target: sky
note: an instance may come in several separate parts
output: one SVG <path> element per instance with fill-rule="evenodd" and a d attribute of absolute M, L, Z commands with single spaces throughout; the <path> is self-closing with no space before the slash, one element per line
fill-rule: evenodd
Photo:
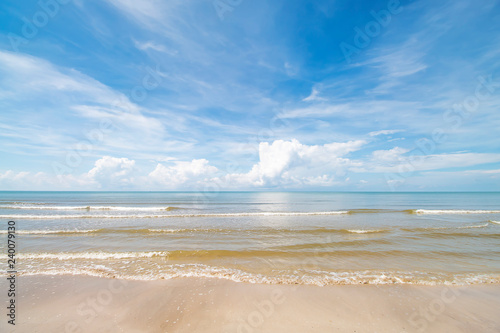
<path fill-rule="evenodd" d="M 500 191 L 500 1 L 310 0 L 167 0 L 84 0 L 5 0 L 0 3 L 0 190 L 179 190 L 202 191 L 248 190 L 357 191 Z"/>

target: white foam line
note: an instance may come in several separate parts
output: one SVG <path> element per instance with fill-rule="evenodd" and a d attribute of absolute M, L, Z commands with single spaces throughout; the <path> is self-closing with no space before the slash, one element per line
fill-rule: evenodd
<path fill-rule="evenodd" d="M 64 206 L 26 205 L 2 206 L 0 204 L 0 209 L 8 209 L 31 210 L 101 210 L 124 211 L 164 211 L 176 208 L 174 207 L 144 207 L 122 206 Z"/>
<path fill-rule="evenodd" d="M 361 234 L 368 233 L 375 233 L 384 232 L 387 230 L 377 229 L 368 230 L 362 229 L 349 229 L 348 232 Z"/>
<path fill-rule="evenodd" d="M 159 256 L 164 257 L 168 257 L 169 252 L 118 252 L 114 253 L 102 252 L 83 252 L 79 253 L 21 253 L 16 255 L 17 258 L 22 259 L 55 259 L 59 260 L 78 259 L 115 259 L 138 258 L 149 258 Z"/>
<path fill-rule="evenodd" d="M 319 276 L 299 275 L 269 276 L 245 272 L 237 269 L 199 265 L 180 265 L 179 269 L 175 266 L 171 272 L 148 273 L 144 274 L 124 275 L 109 269 L 101 269 L 97 266 L 88 268 L 33 270 L 19 272 L 24 276 L 49 275 L 83 275 L 144 281 L 166 279 L 193 277 L 215 278 L 240 282 L 271 284 L 316 285 L 320 286 L 331 285 L 345 285 L 368 284 L 382 285 L 389 284 L 430 285 L 468 285 L 498 283 L 500 276 L 493 274 L 458 274 L 451 277 L 415 275 L 411 272 L 325 272 Z M 5 276 L 1 272 L 0 276 Z"/>
<path fill-rule="evenodd" d="M 71 233 L 90 233 L 98 231 L 100 229 L 94 229 L 80 230 L 76 229 L 72 230 L 68 229 L 69 230 L 16 230 L 16 234 L 50 234 Z M 6 230 L 0 230 L 0 234 L 6 234 L 9 232 Z"/>
<path fill-rule="evenodd" d="M 25 219 L 67 219 L 90 218 L 171 218 L 194 217 L 232 217 L 255 216 L 303 216 L 326 215 L 333 215 L 348 214 L 348 211 L 332 211 L 330 212 L 269 212 L 247 213 L 223 213 L 201 214 L 185 214 L 141 215 L 137 214 L 129 215 L 94 215 L 90 214 L 86 215 L 30 215 L 26 214 L 8 215 L 0 215 L 0 218 Z"/>
<path fill-rule="evenodd" d="M 444 227 L 437 227 L 419 228 L 415 228 L 418 230 L 444 230 L 463 229 L 482 228 L 488 227 L 489 224 L 488 223 L 484 223 L 486 224 L 467 226 L 462 226 L 456 227 L 452 226 Z"/>
<path fill-rule="evenodd" d="M 495 221 L 491 220 L 488 222 L 495 224 L 500 224 L 500 221 Z"/>
<path fill-rule="evenodd" d="M 434 210 L 418 209 L 414 211 L 417 214 L 433 214 L 437 215 L 444 214 L 496 214 L 500 213 L 500 210 Z"/>
<path fill-rule="evenodd" d="M 156 233 L 172 233 L 185 232 L 191 230 L 189 229 L 149 229 L 148 228 L 149 232 Z M 203 231 L 206 229 L 191 229 L 194 231 Z"/>
<path fill-rule="evenodd" d="M 488 226 L 489 224 L 487 223 L 485 224 L 478 225 L 472 226 L 468 226 L 458 227 L 458 229 L 463 229 L 478 228 L 483 228 Z"/>

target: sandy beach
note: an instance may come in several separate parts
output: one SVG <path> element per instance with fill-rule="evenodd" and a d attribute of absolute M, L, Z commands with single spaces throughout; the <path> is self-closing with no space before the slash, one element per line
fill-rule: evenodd
<path fill-rule="evenodd" d="M 19 295 L 15 330 L 2 319 L 1 332 L 359 332 L 498 332 L 500 328 L 498 313 L 500 306 L 500 285 L 450 286 L 380 285 L 300 286 L 241 283 L 220 279 L 186 278 L 151 281 L 136 281 L 77 276 L 20 276 L 18 280 Z"/>

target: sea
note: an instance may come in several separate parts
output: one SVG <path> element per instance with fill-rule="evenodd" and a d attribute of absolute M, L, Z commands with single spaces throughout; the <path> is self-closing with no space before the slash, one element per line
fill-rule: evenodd
<path fill-rule="evenodd" d="M 19 276 L 46 275 L 82 275 L 135 280 L 154 280 L 193 277 L 224 279 L 242 282 L 274 284 L 334 285 L 343 284 L 388 284 L 459 285 L 500 283 L 500 192 L 475 193 L 288 192 L 0 192 L 0 253 L 4 254 L 2 274 L 7 270 L 7 249 L 8 221 L 14 221 L 16 229 L 16 267 Z"/>

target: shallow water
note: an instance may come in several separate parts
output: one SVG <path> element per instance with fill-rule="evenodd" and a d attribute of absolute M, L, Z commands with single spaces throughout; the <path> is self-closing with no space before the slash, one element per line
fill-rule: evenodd
<path fill-rule="evenodd" d="M 253 282 L 315 284 L 400 283 L 429 284 L 455 283 L 464 284 L 500 282 L 500 193 L 342 193 L 320 192 L 240 192 L 208 193 L 172 192 L 0 192 L 0 216 L 3 225 L 0 229 L 0 251 L 6 253 L 7 220 L 16 220 L 18 261 L 17 267 L 21 275 L 49 274 L 79 274 L 136 279 L 159 279 L 186 276 L 203 276 Z"/>

